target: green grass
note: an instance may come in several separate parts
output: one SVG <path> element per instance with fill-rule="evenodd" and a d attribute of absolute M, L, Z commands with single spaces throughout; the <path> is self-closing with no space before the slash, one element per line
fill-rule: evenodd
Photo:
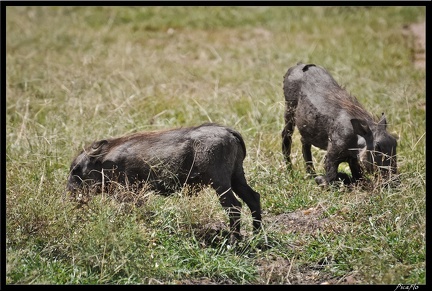
<path fill-rule="evenodd" d="M 6 7 L 6 284 L 318 284 L 322 283 L 341 284 L 350 276 L 358 284 L 426 284 L 426 249 L 425 72 L 414 68 L 412 63 L 413 39 L 402 33 L 404 26 L 425 20 L 425 7 L 395 7 L 41 7 Z M 242 133 L 248 149 L 244 165 L 249 184 L 260 193 L 269 248 L 262 250 L 263 234 L 253 238 L 249 208 L 244 204 L 241 223 L 246 237 L 236 248 L 229 247 L 225 238 L 205 228 L 220 222 L 226 229 L 228 219 L 212 189 L 205 189 L 192 196 L 187 189 L 168 198 L 148 191 L 139 196 L 132 193 L 117 193 L 113 196 L 98 195 L 82 204 L 62 198 L 71 161 L 83 146 L 95 140 L 143 130 L 153 130 L 200 124 L 211 121 L 234 127 Z M 284 104 L 282 79 L 287 69 L 299 61 L 318 64 L 324 67 L 374 115 L 386 114 L 390 131 L 398 136 L 398 164 L 402 182 L 398 188 L 352 189 L 341 188 L 319 189 L 313 180 L 305 179 L 299 133 L 295 131 L 292 151 L 293 171 L 288 173 L 281 151 Z M 278 218 L 316 208 L 323 214 L 287 225 Z M 316 170 L 323 172 L 324 151 L 313 148 Z M 310 230 L 303 224 L 314 221 L 328 223 Z"/>

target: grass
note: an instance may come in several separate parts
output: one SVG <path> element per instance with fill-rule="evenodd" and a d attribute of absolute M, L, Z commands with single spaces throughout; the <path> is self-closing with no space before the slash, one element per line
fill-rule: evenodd
<path fill-rule="evenodd" d="M 402 34 L 403 26 L 425 20 L 425 7 L 85 7 L 11 7 L 6 8 L 6 31 L 6 284 L 403 284 L 426 284 L 426 249 L 425 72 L 412 68 L 413 39 Z M 211 188 L 193 195 L 185 190 L 167 198 L 148 191 L 138 196 L 132 193 L 116 193 L 112 196 L 98 195 L 82 203 L 62 199 L 71 161 L 84 145 L 98 139 L 135 132 L 201 124 L 210 121 L 234 127 L 242 133 L 248 150 L 244 165 L 248 182 L 262 197 L 263 218 L 270 249 L 260 249 L 264 236 L 253 237 L 249 210 L 244 204 L 242 216 L 245 238 L 236 249 L 229 247 L 225 239 L 210 227 L 218 223 L 227 226 L 227 218 Z M 398 188 L 350 189 L 336 187 L 324 191 L 305 176 L 299 134 L 295 131 L 292 150 L 293 172 L 287 171 L 281 151 L 284 104 L 282 78 L 288 68 L 300 61 L 315 63 L 325 67 L 374 115 L 386 114 L 390 130 L 398 136 L 398 164 L 402 182 Z M 316 171 L 323 172 L 324 152 L 313 148 Z"/>

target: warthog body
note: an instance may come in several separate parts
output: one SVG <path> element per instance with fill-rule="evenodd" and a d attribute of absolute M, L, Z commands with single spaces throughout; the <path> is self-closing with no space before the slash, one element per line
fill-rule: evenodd
<path fill-rule="evenodd" d="M 241 204 L 235 197 L 233 191 L 247 204 L 252 213 L 254 230 L 257 231 L 261 225 L 261 214 L 260 195 L 249 186 L 246 181 L 242 164 L 246 154 L 246 148 L 241 135 L 235 130 L 215 124 L 204 124 L 200 126 L 153 132 L 142 132 L 122 137 L 95 141 L 78 155 L 71 164 L 67 186 L 68 190 L 73 192 L 91 186 L 103 187 L 114 181 L 123 185 L 147 185 L 161 193 L 169 193 L 180 190 L 184 185 L 211 185 L 217 193 L 221 204 L 227 211 L 229 216 L 232 238 L 240 238 L 240 222 Z"/>
<path fill-rule="evenodd" d="M 285 126 L 282 132 L 282 150 L 289 167 L 291 163 L 290 156 L 293 130 L 296 125 L 301 135 L 302 152 L 306 165 L 307 172 L 313 176 L 319 185 L 325 185 L 333 182 L 339 178 L 347 182 L 354 182 L 363 178 L 363 170 L 376 173 L 378 167 L 381 173 L 387 175 L 397 173 L 396 154 L 397 140 L 386 131 L 387 124 L 384 113 L 378 122 L 365 110 L 355 97 L 350 95 L 347 91 L 340 87 L 330 74 L 322 67 L 311 64 L 307 65 L 298 62 L 297 66 L 290 67 L 284 77 L 283 86 L 286 104 L 285 119 Z M 325 161 L 325 176 L 316 176 L 312 160 L 311 145 L 327 151 Z M 352 179 L 343 173 L 338 173 L 338 165 L 343 162 L 348 162 L 351 171 Z"/>

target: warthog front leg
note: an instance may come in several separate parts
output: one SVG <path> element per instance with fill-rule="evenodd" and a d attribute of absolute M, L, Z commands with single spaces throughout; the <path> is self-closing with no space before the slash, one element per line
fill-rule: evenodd
<path fill-rule="evenodd" d="M 337 147 L 331 146 L 331 143 L 328 148 L 327 153 L 325 159 L 325 166 L 324 164 L 325 171 L 325 175 L 323 176 L 317 176 L 315 179 L 318 185 L 323 186 L 333 183 L 337 178 L 338 176 L 338 172 L 337 172 L 339 164 L 343 161 L 340 156 L 338 152 L 334 150 Z"/>
<path fill-rule="evenodd" d="M 360 165 L 357 157 L 353 158 L 350 158 L 348 161 L 349 166 L 352 174 L 353 182 L 355 182 L 362 179 L 363 177 L 363 173 L 362 169 Z"/>

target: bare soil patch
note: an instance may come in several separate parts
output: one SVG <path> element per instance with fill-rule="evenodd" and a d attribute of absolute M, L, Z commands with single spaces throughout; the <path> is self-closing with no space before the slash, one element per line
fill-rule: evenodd
<path fill-rule="evenodd" d="M 425 22 L 417 23 L 406 26 L 404 32 L 405 34 L 414 36 L 413 39 L 413 61 L 415 68 L 421 69 L 425 69 L 425 58 L 426 52 L 425 48 L 426 42 Z"/>
<path fill-rule="evenodd" d="M 268 258 L 258 261 L 258 269 L 261 277 L 268 282 L 278 282 L 282 284 L 313 285 L 346 284 L 358 284 L 359 282 L 356 278 L 354 273 L 348 275 L 340 278 L 334 277 L 323 271 L 325 267 L 333 263 L 330 258 L 319 261 L 307 266 L 300 266 L 295 262 L 295 258 L 287 259 L 277 257 L 275 258 Z M 338 224 L 330 217 L 325 215 L 325 208 L 320 205 L 316 205 L 318 206 L 303 210 L 267 217 L 263 219 L 268 231 L 274 231 L 282 233 L 314 234 L 320 232 L 337 232 L 339 228 Z M 301 246 L 292 245 L 293 248 L 301 252 Z"/>

